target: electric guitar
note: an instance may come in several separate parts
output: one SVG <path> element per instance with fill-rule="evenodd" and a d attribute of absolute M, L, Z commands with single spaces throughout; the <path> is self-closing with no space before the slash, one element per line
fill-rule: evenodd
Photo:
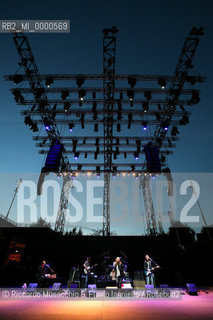
<path fill-rule="evenodd" d="M 89 274 L 92 269 L 98 265 L 99 264 L 97 264 L 93 265 L 94 266 L 84 268 L 84 274 L 87 274 L 85 275 Z"/>
<path fill-rule="evenodd" d="M 152 273 L 152 271 L 158 268 L 159 268 L 161 267 L 157 265 L 157 266 L 154 267 L 150 269 L 149 267 L 148 269 L 144 271 L 145 275 L 147 276 Z"/>

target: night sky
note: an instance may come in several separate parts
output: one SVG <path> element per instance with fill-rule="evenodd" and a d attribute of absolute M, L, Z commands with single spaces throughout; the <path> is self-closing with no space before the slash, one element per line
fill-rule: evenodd
<path fill-rule="evenodd" d="M 201 103 L 190 107 L 192 112 L 189 125 L 180 127 L 180 139 L 173 155 L 169 156 L 168 163 L 172 172 L 190 172 L 205 173 L 213 171 L 213 152 L 212 148 L 213 128 L 213 112 L 211 95 L 213 86 L 213 67 L 212 63 L 213 49 L 213 5 L 211 0 L 194 0 L 182 1 L 170 0 L 152 1 L 137 0 L 128 1 L 124 0 L 104 1 L 67 1 L 63 0 L 57 1 L 28 1 L 0 1 L 1 19 L 66 19 L 71 21 L 71 32 L 67 34 L 27 34 L 32 49 L 39 69 L 40 73 L 102 73 L 102 28 L 116 26 L 119 30 L 117 38 L 116 73 L 157 74 L 173 74 L 185 39 L 192 26 L 203 27 L 205 34 L 201 39 L 193 61 L 195 74 L 207 77 L 206 83 L 199 84 Z M 35 178 L 41 170 L 45 157 L 38 154 L 29 127 L 25 126 L 23 117 L 19 113 L 19 107 L 15 103 L 13 97 L 9 91 L 12 84 L 4 81 L 3 76 L 7 74 L 13 74 L 17 71 L 19 58 L 11 34 L 0 34 L 1 43 L 0 58 L 0 129 L 1 145 L 0 168 L 1 176 L 0 191 L 4 198 L 1 202 L 0 213 L 4 214 L 8 207 L 19 173 L 31 173 Z M 208 183 L 208 191 L 212 192 L 213 184 L 210 179 Z M 140 232 L 136 229 L 132 229 L 132 233 Z M 125 232 L 126 227 L 118 232 Z"/>

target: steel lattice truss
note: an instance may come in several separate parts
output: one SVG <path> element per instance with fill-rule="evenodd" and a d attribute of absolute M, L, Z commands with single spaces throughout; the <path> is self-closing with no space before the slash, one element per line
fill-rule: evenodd
<path fill-rule="evenodd" d="M 61 159 L 59 173 L 70 173 L 70 180 L 80 173 L 92 173 L 99 176 L 104 172 L 104 196 L 103 215 L 104 219 L 103 234 L 109 236 L 110 214 L 109 198 L 110 192 L 110 174 L 114 176 L 120 173 L 141 176 L 146 170 L 146 162 L 144 154 L 144 147 L 150 142 L 159 148 L 162 169 L 167 166 L 167 156 L 172 153 L 178 140 L 179 126 L 189 124 L 189 117 L 194 105 L 200 102 L 199 93 L 196 84 L 205 81 L 204 77 L 193 74 L 192 61 L 198 45 L 200 37 L 203 33 L 202 29 L 193 28 L 184 43 L 174 75 L 115 74 L 115 57 L 117 28 L 112 28 L 103 30 L 103 74 L 39 74 L 28 40 L 23 34 L 15 34 L 14 39 L 25 74 L 5 75 L 5 80 L 12 81 L 17 85 L 11 91 L 17 104 L 23 106 L 21 113 L 25 118 L 25 122 L 35 134 L 33 138 L 41 154 L 48 153 L 50 146 L 56 139 L 63 144 L 63 151 Z M 64 226 L 65 212 L 67 205 L 66 197 L 62 197 L 62 203 L 58 215 L 58 231 L 63 231 Z"/>

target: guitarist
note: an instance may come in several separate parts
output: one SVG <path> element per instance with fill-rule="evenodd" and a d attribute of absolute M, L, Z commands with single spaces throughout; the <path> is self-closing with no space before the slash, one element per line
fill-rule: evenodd
<path fill-rule="evenodd" d="M 88 287 L 88 283 L 89 273 L 91 267 L 90 262 L 91 264 L 91 257 L 87 257 L 86 261 L 84 263 L 83 268 L 84 266 L 85 279 L 84 288 L 87 288 Z"/>
<path fill-rule="evenodd" d="M 155 268 L 159 268 L 159 266 L 150 258 L 148 254 L 146 256 L 145 254 L 144 269 L 146 284 L 149 285 L 153 285 L 154 287 L 154 274 L 153 272 Z"/>

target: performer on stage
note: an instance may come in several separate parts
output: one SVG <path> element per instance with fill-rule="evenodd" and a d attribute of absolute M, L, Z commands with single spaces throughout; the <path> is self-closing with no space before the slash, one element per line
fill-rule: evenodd
<path fill-rule="evenodd" d="M 38 269 L 39 275 L 39 282 L 38 286 L 43 288 L 47 287 L 49 283 L 49 279 L 52 277 L 49 275 L 54 273 L 54 272 L 46 262 L 44 259 Z"/>
<path fill-rule="evenodd" d="M 154 274 L 153 272 L 155 268 L 159 268 L 159 266 L 148 256 L 150 255 L 145 255 L 144 268 L 145 277 L 146 281 L 146 284 L 151 285 L 155 286 L 154 285 Z"/>
<path fill-rule="evenodd" d="M 114 264 L 115 276 L 116 280 L 116 284 L 118 288 L 121 288 L 122 277 L 124 277 L 124 268 L 122 263 L 120 257 L 117 257 L 115 260 Z"/>
<path fill-rule="evenodd" d="M 87 257 L 86 261 L 85 261 L 83 266 L 84 268 L 85 279 L 84 288 L 87 288 L 88 287 L 88 283 L 89 273 L 91 267 L 90 262 L 91 264 L 91 257 Z"/>

